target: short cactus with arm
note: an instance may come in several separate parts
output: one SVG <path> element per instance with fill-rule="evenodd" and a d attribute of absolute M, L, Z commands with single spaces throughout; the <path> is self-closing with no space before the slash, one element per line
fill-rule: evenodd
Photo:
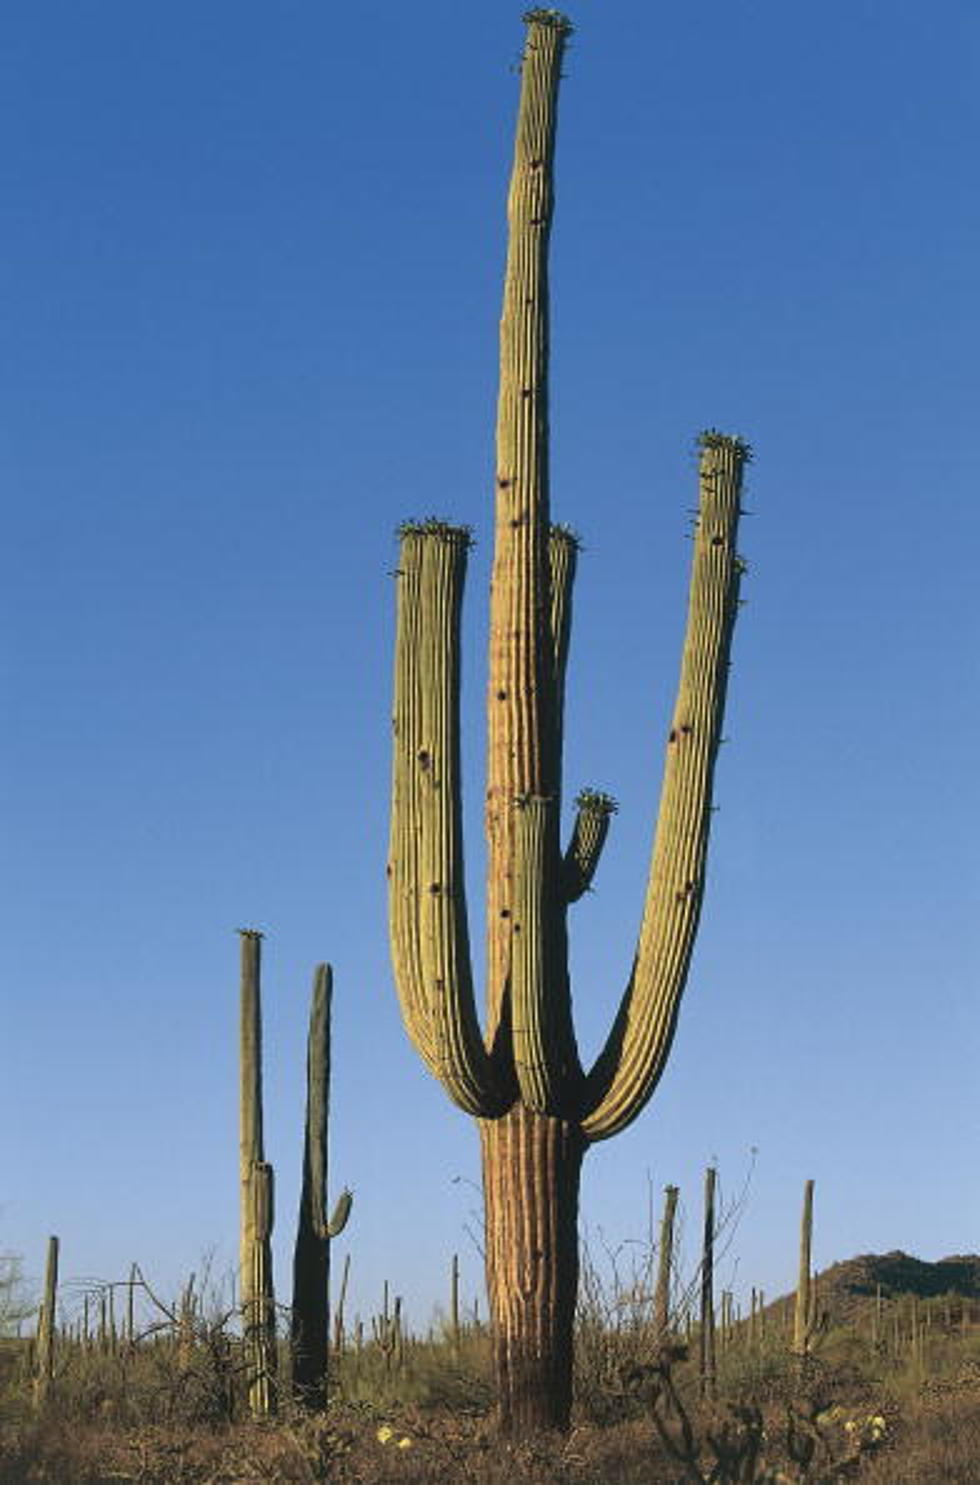
<path fill-rule="evenodd" d="M 594 790 L 579 795 L 571 840 L 563 853 L 559 835 L 563 701 L 577 541 L 549 518 L 547 394 L 548 342 L 547 247 L 551 217 L 555 116 L 561 59 L 570 24 L 556 10 L 529 11 L 509 208 L 510 232 L 502 319 L 497 441 L 495 549 L 491 590 L 486 817 L 488 843 L 486 1028 L 476 1013 L 464 888 L 459 735 L 460 615 L 469 531 L 434 518 L 402 527 L 398 568 L 392 825 L 388 869 L 392 956 L 404 1022 L 419 1053 L 455 1103 L 479 1119 L 483 1159 L 487 1268 L 501 1424 L 513 1433 L 569 1423 L 572 1331 L 578 1276 L 577 1214 L 581 1159 L 589 1144 L 617 1133 L 638 1115 L 658 1082 L 669 1051 L 702 901 L 713 780 L 742 567 L 735 547 L 746 444 L 711 430 L 700 442 L 700 492 L 686 635 L 644 911 L 633 970 L 605 1045 L 591 1069 L 580 1062 L 572 1020 L 566 930 L 567 907 L 584 893 L 595 872 L 615 804 Z"/>
<path fill-rule="evenodd" d="M 328 1378 L 330 1243 L 345 1228 L 352 1205 L 352 1192 L 343 1189 L 329 1218 L 327 1214 L 327 1192 L 331 1034 L 332 968 L 322 963 L 315 969 L 307 1049 L 307 1092 L 302 1183 L 294 1255 L 291 1325 L 292 1387 L 295 1400 L 310 1408 L 322 1408 L 326 1402 Z"/>

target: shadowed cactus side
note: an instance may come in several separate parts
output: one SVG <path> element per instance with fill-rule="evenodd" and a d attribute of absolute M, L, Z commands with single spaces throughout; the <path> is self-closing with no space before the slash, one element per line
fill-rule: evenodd
<path fill-rule="evenodd" d="M 240 1039 L 240 1161 L 241 1207 L 240 1292 L 248 1401 L 253 1418 L 270 1417 L 277 1409 L 276 1370 L 276 1322 L 271 1243 L 274 1218 L 273 1168 L 264 1158 L 261 1049 L 261 932 L 245 929 L 240 930 L 241 944 Z"/>
<path fill-rule="evenodd" d="M 352 1205 L 352 1193 L 345 1189 L 340 1195 L 329 1220 L 326 1213 L 331 1035 L 332 969 L 327 963 L 315 968 L 307 1050 L 307 1093 L 302 1186 L 294 1256 L 291 1330 L 292 1384 L 294 1399 L 314 1409 L 325 1406 L 328 1380 L 330 1243 L 345 1227 Z"/>
<path fill-rule="evenodd" d="M 516 1433 L 569 1425 L 572 1333 L 578 1278 L 577 1219 L 581 1160 L 588 1145 L 616 1134 L 638 1116 L 655 1088 L 668 1057 L 703 898 L 713 780 L 743 564 L 736 551 L 743 469 L 750 450 L 740 439 L 710 429 L 700 439 L 699 492 L 687 626 L 642 921 L 633 968 L 605 1045 L 590 1069 L 580 1061 L 572 1019 L 566 913 L 592 883 L 615 805 L 609 795 L 588 790 L 578 796 L 570 844 L 561 851 L 560 824 L 564 690 L 578 544 L 572 532 L 551 523 L 548 472 L 548 240 L 551 220 L 555 117 L 562 54 L 571 24 L 556 10 L 529 11 L 508 210 L 510 228 L 500 339 L 495 538 L 490 611 L 486 825 L 488 850 L 486 1022 L 476 1012 L 463 869 L 459 709 L 461 604 L 470 536 L 468 530 L 437 519 L 406 524 L 400 531 L 395 654 L 393 788 L 388 878 L 392 959 L 403 1019 L 418 1053 L 457 1105 L 480 1120 L 486 1219 L 486 1263 L 501 1424 Z"/>

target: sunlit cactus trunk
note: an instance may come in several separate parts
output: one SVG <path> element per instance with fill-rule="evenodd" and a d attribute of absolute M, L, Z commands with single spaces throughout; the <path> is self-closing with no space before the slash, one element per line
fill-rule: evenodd
<path fill-rule="evenodd" d="M 488 846 L 486 1027 L 476 1013 L 464 884 L 459 727 L 460 612 L 470 533 L 438 519 L 409 523 L 401 531 L 397 587 L 392 824 L 388 869 L 392 956 L 403 1019 L 418 1052 L 457 1105 L 480 1120 L 487 1233 L 486 1258 L 501 1423 L 513 1433 L 568 1425 L 571 1402 L 572 1328 L 578 1280 L 577 1215 L 581 1161 L 589 1144 L 617 1133 L 639 1115 L 664 1071 L 703 897 L 714 763 L 718 747 L 742 565 L 735 546 L 746 444 L 714 430 L 702 436 L 688 621 L 643 917 L 633 969 L 605 1045 L 590 1070 L 581 1066 L 572 1022 L 567 939 L 567 909 L 585 893 L 596 870 L 615 805 L 610 796 L 588 789 L 577 797 L 575 823 L 564 851 L 560 839 L 563 697 L 578 542 L 569 531 L 551 523 L 548 481 L 548 240 L 551 226 L 556 106 L 563 50 L 571 27 L 556 10 L 529 11 L 509 206 L 509 239 L 502 319 L 495 486 L 496 520 L 490 615 L 486 824 Z"/>
<path fill-rule="evenodd" d="M 276 1411 L 276 1325 L 271 1240 L 274 1218 L 273 1169 L 264 1159 L 263 1135 L 260 978 L 262 933 L 241 929 L 240 1050 L 240 1147 L 241 1225 L 240 1279 L 243 1338 L 249 1406 L 254 1418 L 268 1417 Z"/>
<path fill-rule="evenodd" d="M 325 1406 L 328 1380 L 330 1243 L 345 1227 L 353 1200 L 349 1191 L 343 1191 L 329 1220 L 326 1214 L 330 1062 L 330 1010 L 332 994 L 332 972 L 330 966 L 322 963 L 315 971 L 309 1029 L 307 1060 L 307 1096 L 302 1183 L 294 1258 L 291 1325 L 292 1389 L 295 1400 L 313 1409 Z"/>

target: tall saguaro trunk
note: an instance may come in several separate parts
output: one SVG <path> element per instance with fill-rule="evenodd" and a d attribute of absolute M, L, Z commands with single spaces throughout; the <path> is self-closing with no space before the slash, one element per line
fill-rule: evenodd
<path fill-rule="evenodd" d="M 578 541 L 565 527 L 551 525 L 548 456 L 549 313 L 547 259 L 552 213 L 556 111 L 562 56 L 572 26 L 558 11 L 529 11 L 508 209 L 509 237 L 501 326 L 495 481 L 495 539 L 490 608 L 486 830 L 488 847 L 486 1025 L 476 1015 L 463 866 L 459 716 L 460 616 L 470 533 L 437 519 L 407 523 L 401 530 L 397 581 L 392 812 L 388 872 L 391 955 L 404 1022 L 418 1053 L 458 1106 L 480 1121 L 486 1220 L 486 1265 L 501 1423 L 512 1433 L 569 1425 L 573 1327 L 578 1278 L 577 1212 L 581 1162 L 588 1145 L 616 1134 L 638 1116 L 659 1081 L 669 1052 L 703 898 L 713 780 L 743 564 L 735 551 L 743 468 L 750 451 L 740 439 L 710 430 L 700 439 L 699 494 L 687 627 L 639 938 L 631 974 L 606 1042 L 589 1070 L 581 1065 L 572 1018 L 567 941 L 567 909 L 584 895 L 597 869 L 615 803 L 606 793 L 581 791 L 567 847 L 561 847 L 561 765 L 564 689 Z"/>
<path fill-rule="evenodd" d="M 586 1144 L 575 1122 L 534 1113 L 518 1103 L 506 1116 L 482 1125 L 488 1289 L 493 1321 L 493 1346 L 500 1422 L 506 1431 L 518 1434 L 567 1425 L 571 1407 L 571 1364 L 579 1263 L 577 1222 L 581 1165 Z"/>

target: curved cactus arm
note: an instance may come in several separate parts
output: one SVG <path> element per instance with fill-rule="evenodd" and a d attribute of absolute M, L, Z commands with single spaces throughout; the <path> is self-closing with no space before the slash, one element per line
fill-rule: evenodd
<path fill-rule="evenodd" d="M 670 733 L 643 919 L 632 974 L 612 1031 L 586 1082 L 582 1129 L 591 1141 L 612 1136 L 638 1116 L 659 1080 L 670 1048 L 701 907 L 711 812 L 712 784 L 727 685 L 730 649 L 743 564 L 735 549 L 743 470 L 751 450 L 739 439 L 711 431 L 701 436 L 699 512 L 696 525 L 688 617 L 677 700 Z"/>
<path fill-rule="evenodd" d="M 332 1239 L 338 1236 L 345 1229 L 353 1204 L 353 1194 L 350 1190 L 345 1188 L 339 1196 L 329 1220 L 325 1226 L 325 1234 L 327 1238 Z"/>
<path fill-rule="evenodd" d="M 578 1095 L 581 1074 L 570 1011 L 564 926 L 564 904 L 554 887 L 558 857 L 556 800 L 529 797 L 516 801 L 514 834 L 515 858 L 513 945 L 511 968 L 512 1030 L 514 1065 L 523 1102 L 535 1112 L 562 1114 Z"/>
<path fill-rule="evenodd" d="M 469 531 L 433 520 L 402 527 L 399 559 L 395 675 L 393 797 L 388 875 L 391 941 L 394 973 L 406 1029 L 426 1064 L 461 1108 L 480 1117 L 500 1112 L 493 1064 L 484 1046 L 474 1002 L 463 871 L 459 746 L 460 614 Z"/>
<path fill-rule="evenodd" d="M 611 817 L 619 807 L 611 795 L 589 789 L 581 790 L 575 802 L 577 810 L 575 826 L 562 862 L 562 880 L 564 896 L 567 903 L 575 902 L 590 888 L 608 832 Z"/>

